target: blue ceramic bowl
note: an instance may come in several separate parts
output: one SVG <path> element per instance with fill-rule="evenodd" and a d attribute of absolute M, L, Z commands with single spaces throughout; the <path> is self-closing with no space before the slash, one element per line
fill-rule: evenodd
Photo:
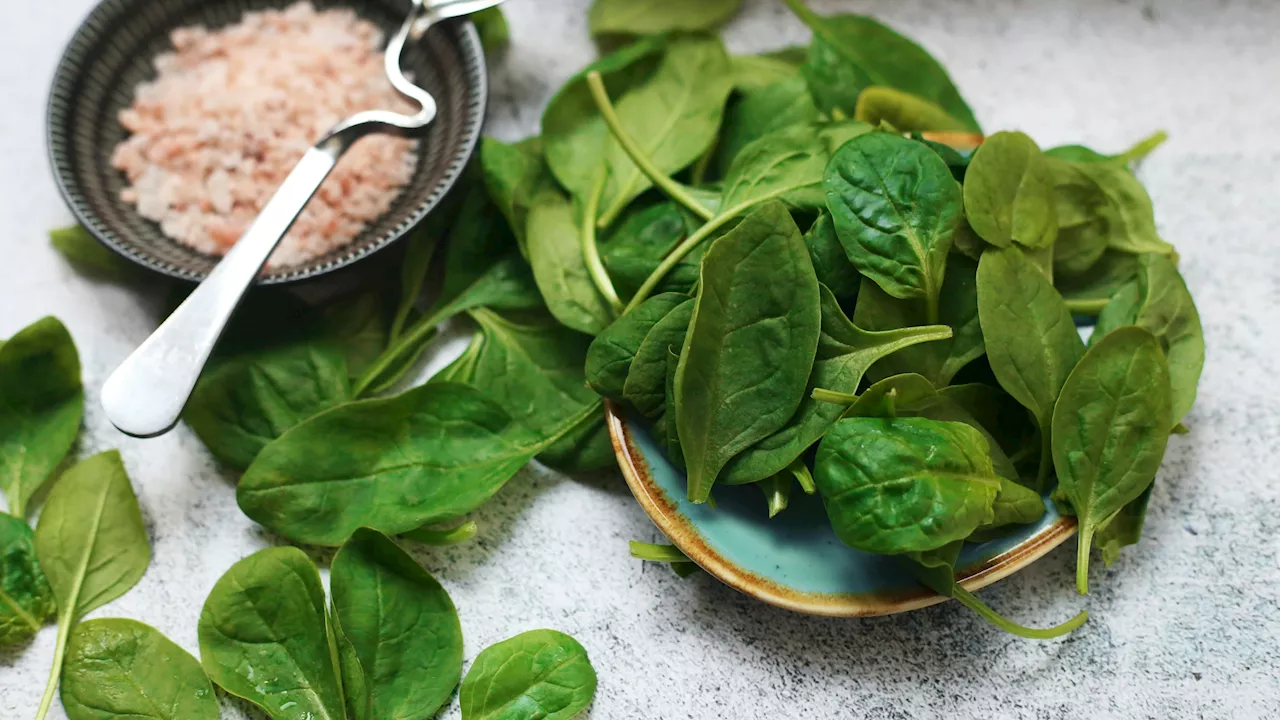
<path fill-rule="evenodd" d="M 819 497 L 794 492 L 787 510 L 770 520 L 760 492 L 748 486 L 716 488 L 716 508 L 687 501 L 685 474 L 672 465 L 641 423 L 623 416 L 617 406 L 610 404 L 607 410 L 608 426 L 620 466 L 630 489 L 647 514 L 672 543 L 709 574 L 741 592 L 779 607 L 809 614 L 848 617 L 890 614 L 929 606 L 945 599 L 921 587 L 895 558 L 864 553 L 847 547 L 835 536 Z M 965 546 L 957 572 L 964 587 L 973 591 L 1003 578 L 1038 559 L 1076 532 L 1075 518 L 1061 516 L 1046 495 L 1046 513 L 1039 523 L 1023 527 L 1001 539 Z"/>

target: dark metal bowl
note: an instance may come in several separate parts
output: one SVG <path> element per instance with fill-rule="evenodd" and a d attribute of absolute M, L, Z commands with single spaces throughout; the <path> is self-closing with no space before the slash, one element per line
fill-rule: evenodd
<path fill-rule="evenodd" d="M 48 106 L 48 142 L 55 178 L 63 195 L 80 222 L 105 245 L 146 267 L 183 280 L 202 281 L 219 259 L 188 248 L 162 234 L 158 224 L 140 216 L 134 207 L 119 198 L 127 178 L 109 163 L 114 147 L 128 135 L 117 119 L 119 111 L 131 104 L 135 86 L 156 76 L 152 61 L 158 53 L 172 49 L 168 36 L 172 29 L 198 24 L 214 28 L 237 22 L 246 11 L 285 7 L 294 0 L 106 0 L 92 11 L 68 44 L 56 72 Z M 424 39 L 405 48 L 402 64 L 412 77 L 437 99 L 439 116 L 418 145 L 418 160 L 413 177 L 383 216 L 368 226 L 352 243 L 305 264 L 266 272 L 258 282 L 271 284 L 311 278 L 350 264 L 388 246 L 420 222 L 451 188 L 473 153 L 481 131 L 487 98 L 485 58 L 475 28 L 468 22 L 450 22 L 432 29 Z M 391 35 L 409 11 L 409 0 L 312 0 L 317 9 L 347 6 Z"/>

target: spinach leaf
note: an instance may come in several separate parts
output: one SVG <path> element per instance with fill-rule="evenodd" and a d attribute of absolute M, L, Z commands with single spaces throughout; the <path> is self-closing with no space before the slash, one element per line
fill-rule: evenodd
<path fill-rule="evenodd" d="M 947 255 L 962 214 L 961 190 L 938 155 L 920 143 L 884 132 L 862 134 L 840 147 L 827 166 L 824 183 L 836 230 L 850 260 L 864 276 L 875 281 L 887 293 L 899 299 L 924 299 L 928 324 L 936 324 L 938 317 L 938 298 L 943 281 Z"/>
<path fill-rule="evenodd" d="M 935 103 L 894 88 L 872 86 L 858 94 L 854 114 L 855 119 L 876 126 L 886 123 L 901 132 L 934 131 L 961 132 L 969 130 L 965 122 L 956 119 Z"/>
<path fill-rule="evenodd" d="M 987 138 L 976 151 L 967 169 L 963 188 L 965 215 L 974 231 L 987 242 L 998 247 L 1007 247 L 1014 242 L 1033 248 L 1043 248 L 1053 245 L 1058 232 L 1054 175 L 1040 149 L 1030 137 L 1020 132 L 1000 132 Z"/>
<path fill-rule="evenodd" d="M 267 444 L 295 425 L 321 411 L 350 399 L 347 364 L 343 354 L 335 348 L 318 344 L 300 344 L 266 349 L 260 352 L 235 357 L 202 376 L 184 412 L 184 419 L 219 461 L 233 469 L 243 471 Z"/>
<path fill-rule="evenodd" d="M 855 392 L 868 368 L 879 359 L 917 344 L 948 339 L 951 335 L 950 329 L 942 326 L 906 328 L 871 333 L 849 321 L 829 288 L 820 285 L 821 331 L 815 360 L 808 382 L 808 390 L 795 412 L 783 427 L 756 443 L 732 460 L 725 469 L 720 481 L 729 484 L 740 484 L 759 481 L 782 472 L 823 436 L 844 412 L 840 406 L 813 399 L 812 390 L 821 388 L 847 393 Z"/>
<path fill-rule="evenodd" d="M 909 373 L 891 377 L 874 383 L 858 396 L 846 395 L 848 402 L 842 403 L 848 407 L 844 417 L 869 417 L 892 418 L 897 416 L 897 406 L 911 405 L 921 400 L 933 397 L 937 392 L 932 383 L 922 376 Z"/>
<path fill-rule="evenodd" d="M 84 397 L 81 383 L 79 358 L 72 338 L 60 321 L 52 317 L 46 317 L 21 330 L 0 347 L 0 484 L 7 498 L 10 512 L 17 517 L 25 517 L 28 501 L 68 454 L 78 434 L 84 412 Z"/>
<path fill-rule="evenodd" d="M 488 647 L 477 656 L 462 683 L 460 693 L 462 720 L 517 720 L 536 717 L 545 720 L 568 720 L 576 716 L 590 704 L 597 686 L 597 677 L 584 648 L 570 636 L 553 630 L 532 630 Z"/>
<path fill-rule="evenodd" d="M 53 700 L 70 631 L 85 614 L 119 597 L 135 585 L 150 564 L 151 552 L 138 504 L 118 452 L 111 450 L 85 459 L 67 470 L 53 486 L 43 507 L 35 533 L 36 555 L 51 587 L 58 607 L 59 634 L 50 675 L 37 715 L 40 720 L 44 718 Z"/>
<path fill-rule="evenodd" d="M 1024 455 L 1030 455 L 1034 460 L 1034 454 L 1039 452 L 1037 430 L 1028 410 L 1009 394 L 996 386 L 978 383 L 942 387 L 938 392 L 954 401 L 996 440 L 1001 450 L 1017 465 Z"/>
<path fill-rule="evenodd" d="M 667 368 L 665 382 L 666 401 L 665 406 L 665 444 L 669 460 L 683 472 L 686 468 L 683 451 L 680 442 L 676 420 L 676 403 L 675 380 L 679 366 L 680 355 L 671 348 L 667 350 Z"/>
<path fill-rule="evenodd" d="M 836 423 L 820 443 L 815 463 L 814 478 L 837 536 L 847 545 L 866 552 L 896 554 L 933 550 L 969 536 L 974 530 L 993 519 L 992 507 L 1000 485 L 987 452 L 988 443 L 978 431 L 964 424 L 915 418 L 848 418 Z"/>
<path fill-rule="evenodd" d="M 808 60 L 803 70 L 819 106 L 829 114 L 838 111 L 852 117 L 860 93 L 871 85 L 884 86 L 904 91 L 937 105 L 971 131 L 981 132 L 979 125 L 944 68 L 925 50 L 910 40 L 872 18 L 853 14 L 845 14 L 823 17 L 816 14 L 800 0 L 786 0 L 788 6 L 815 33 Z"/>
<path fill-rule="evenodd" d="M 821 314 L 818 283 L 798 228 L 783 205 L 773 202 L 752 214 L 710 247 L 703 262 L 700 289 L 675 380 L 677 427 L 688 471 L 689 497 L 693 502 L 705 502 L 724 465 L 734 456 L 784 426 L 802 400 L 819 339 Z"/>
<path fill-rule="evenodd" d="M 737 92 L 746 93 L 763 88 L 788 78 L 799 77 L 799 68 L 808 52 L 803 48 L 794 48 L 798 55 L 794 57 L 787 55 L 785 51 L 750 55 L 732 55 L 730 59 L 731 71 L 734 77 L 734 87 Z"/>
<path fill-rule="evenodd" d="M 819 282 L 828 288 L 839 301 L 852 304 L 857 298 L 862 281 L 862 276 L 849 260 L 836 233 L 834 223 L 829 213 L 823 212 L 805 235 L 804 239 Z"/>
<path fill-rule="evenodd" d="M 654 418 L 667 408 L 667 396 L 668 354 L 672 348 L 683 348 L 695 307 L 695 300 L 686 297 L 652 326 L 640 344 L 630 364 L 624 385 L 623 397 L 644 416 Z M 669 416 L 668 421 L 674 423 L 674 416 Z"/>
<path fill-rule="evenodd" d="M 1135 279 L 1120 288 L 1102 309 L 1098 316 L 1089 340 L 1089 346 L 1094 345 L 1112 331 L 1121 327 L 1138 324 L 1138 314 L 1142 299 L 1140 287 Z"/>
<path fill-rule="evenodd" d="M 909 402 L 896 402 L 894 410 L 890 417 L 916 417 L 945 422 L 958 422 L 969 426 L 978 431 L 987 442 L 987 450 L 994 472 L 1003 481 L 1017 481 L 1019 477 L 1016 469 L 1012 462 L 1004 452 L 993 435 L 962 407 L 949 397 L 937 394 Z"/>
<path fill-rule="evenodd" d="M 1154 486 L 1154 481 L 1138 498 L 1125 505 L 1116 513 L 1102 522 L 1098 527 L 1093 540 L 1101 551 L 1104 563 L 1108 568 L 1117 560 L 1123 547 L 1136 544 L 1140 540 L 1149 503 Z"/>
<path fill-rule="evenodd" d="M 475 25 L 480 37 L 482 47 L 487 56 L 504 50 L 510 41 L 510 27 L 500 7 L 495 7 L 486 8 L 470 15 L 469 19 Z"/>
<path fill-rule="evenodd" d="M 377 292 L 366 292 L 337 299 L 318 313 L 310 305 L 306 314 L 311 322 L 300 328 L 296 337 L 270 340 L 242 350 L 228 357 L 233 358 L 258 352 L 268 347 L 279 347 L 290 344 L 325 343 L 341 350 L 346 360 L 347 371 L 353 376 L 358 376 L 369 368 L 387 348 L 391 333 L 383 297 Z M 406 323 L 409 318 L 422 278 L 412 280 L 418 287 L 405 287 L 404 310 Z M 407 258 L 403 270 L 407 274 L 418 269 L 409 270 L 408 263 L 430 262 L 419 249 L 415 258 Z M 429 240 L 414 244 L 415 248 L 428 250 L 434 246 Z M 420 272 L 425 275 L 427 268 L 422 267 Z"/>
<path fill-rule="evenodd" d="M 441 244 L 440 239 L 442 232 L 429 220 L 420 224 L 406 239 L 406 247 L 400 268 L 400 296 L 390 326 L 376 342 L 359 343 L 358 347 L 371 349 L 370 353 L 352 373 L 357 375 L 385 349 L 388 343 L 400 339 L 410 318 L 415 315 L 417 303 L 438 248 Z M 370 323 L 374 328 L 381 329 L 381 323 Z M 364 337 L 371 337 L 373 333 L 369 332 Z M 376 294 L 366 296 L 377 299 Z M 357 357 L 363 354 L 356 352 Z"/>
<path fill-rule="evenodd" d="M 1087 611 L 1082 611 L 1070 620 L 1057 626 L 1044 629 L 1029 628 L 1012 622 L 995 612 L 955 581 L 955 567 L 963 542 L 957 541 L 932 551 L 909 554 L 910 566 L 919 581 L 924 585 L 944 596 L 954 598 L 998 628 L 1017 636 L 1032 639 L 1051 639 L 1070 633 L 1088 620 Z"/>
<path fill-rule="evenodd" d="M 800 209 L 822 209 L 826 201 L 823 179 L 832 151 L 823 135 L 812 126 L 790 126 L 764 136 L 748 144 L 738 153 L 726 174 L 721 204 L 726 213 L 739 214 L 754 206 L 776 199 Z M 870 127 L 860 123 L 849 127 L 846 133 L 855 135 L 869 131 Z"/>
<path fill-rule="evenodd" d="M 329 631 L 323 586 L 316 565 L 300 550 L 291 546 L 264 549 L 237 562 L 218 580 L 201 609 L 198 631 L 202 663 L 211 680 L 229 693 L 254 703 L 274 720 L 305 717 L 320 720 L 340 720 L 346 717 L 337 661 Z"/>
<path fill-rule="evenodd" d="M 588 16 L 588 25 L 593 35 L 623 34 L 628 35 L 653 35 L 676 31 L 711 30 L 729 19 L 740 10 L 743 0 L 702 0 L 690 3 L 685 0 L 593 0 Z"/>
<path fill-rule="evenodd" d="M 629 213 L 615 226 L 609 236 L 601 244 L 601 259 L 617 290 L 625 297 L 631 297 L 662 261 L 693 229 L 694 219 L 676 203 L 667 201 Z M 687 293 L 696 283 L 702 254 L 694 252 L 682 259 L 670 272 L 656 289 L 660 292 L 676 292 Z"/>
<path fill-rule="evenodd" d="M 68 227 L 52 230 L 49 234 L 52 245 L 78 273 L 94 278 L 113 282 L 126 283 L 139 281 L 147 277 L 147 273 L 141 267 L 115 252 L 100 242 L 79 224 Z"/>
<path fill-rule="evenodd" d="M 608 130 L 598 110 L 586 80 L 589 73 L 598 72 L 602 74 L 609 96 L 616 97 L 638 85 L 652 73 L 659 60 L 657 56 L 667 42 L 665 36 L 655 36 L 641 39 L 589 65 L 570 79 L 549 102 L 542 116 L 543 147 L 547 164 L 557 180 L 578 200 L 586 200 L 599 178 Z"/>
<path fill-rule="evenodd" d="M 591 342 L 586 354 L 585 377 L 590 387 L 602 396 L 617 400 L 622 398 L 624 385 L 633 360 L 645 338 L 656 323 L 666 316 L 677 306 L 690 300 L 687 296 L 677 293 L 664 293 L 651 298 L 624 315 L 613 323 Z"/>
<path fill-rule="evenodd" d="M 651 562 L 664 562 L 669 563 L 690 562 L 689 558 L 673 545 L 648 543 L 634 540 L 629 542 L 629 549 L 632 557 Z"/>
<path fill-rule="evenodd" d="M 580 232 L 571 203 L 556 190 L 547 190 L 539 195 L 528 216 L 528 244 L 530 265 L 539 290 L 549 310 L 562 325 L 589 335 L 598 334 L 612 322 L 614 312 L 592 282 L 585 258 L 576 240 Z"/>
<path fill-rule="evenodd" d="M 484 341 L 467 382 L 501 405 L 513 419 L 541 437 L 554 436 L 569 419 L 598 404 L 598 398 L 586 384 L 584 364 L 590 339 L 552 322 L 519 325 L 482 308 L 471 312 L 484 334 Z M 584 428 L 585 438 L 574 432 L 544 450 L 537 459 L 553 467 L 569 470 L 599 469 L 614 460 L 602 417 Z M 577 447 L 583 442 L 595 444 L 594 448 Z"/>
<path fill-rule="evenodd" d="M 540 192 L 552 182 L 543 157 L 543 144 L 541 138 L 533 137 L 514 144 L 507 144 L 486 136 L 481 142 L 481 163 L 484 171 L 485 183 L 490 197 L 506 219 L 523 254 L 527 255 L 527 242 L 526 231 L 528 214 Z"/>
<path fill-rule="evenodd" d="M 1113 331 L 1088 350 L 1066 382 L 1053 417 L 1053 440 L 1052 453 L 1060 488 L 1079 517 L 1079 540 L 1077 566 L 1077 589 L 1082 595 L 1088 592 L 1088 554 L 1097 528 L 1140 496 L 1153 482 L 1165 452 L 1172 421 L 1168 363 L 1156 338 L 1143 328 L 1127 327 Z"/>
<path fill-rule="evenodd" d="M 747 145 L 772 132 L 795 125 L 811 125 L 819 119 L 818 110 L 803 78 L 794 76 L 780 79 L 773 83 L 745 92 L 726 112 L 724 124 L 716 150 L 717 166 L 723 174 L 731 167 L 734 160 Z"/>
<path fill-rule="evenodd" d="M 991 367 L 1000 385 L 1034 415 L 1042 435 L 1041 459 L 1035 487 L 1043 490 L 1050 469 L 1051 425 L 1055 404 L 1064 382 L 1083 354 L 1083 344 L 1063 300 L 1042 272 L 1016 247 L 985 251 L 978 267 L 977 289 L 979 316 Z"/>
<path fill-rule="evenodd" d="M 587 418 L 593 418 L 600 410 L 594 403 L 549 437 L 540 437 L 514 420 L 500 405 L 470 386 L 442 382 L 423 385 L 396 397 L 345 404 L 318 414 L 291 429 L 264 449 L 244 475 L 237 490 L 237 501 L 245 513 L 271 530 L 299 542 L 337 546 L 361 526 L 391 534 L 406 532 L 430 523 L 463 516 L 488 500 L 527 462 Z M 332 443 L 334 437 L 346 438 L 343 444 Z"/>
<path fill-rule="evenodd" d="M 1076 275 L 1065 272 L 1056 273 L 1055 285 L 1064 298 L 1070 311 L 1077 314 L 1096 316 L 1122 287 L 1136 279 L 1140 255 L 1107 249 L 1091 266 L 1088 272 Z"/>
<path fill-rule="evenodd" d="M 1110 210 L 1108 194 L 1074 163 L 1048 161 L 1055 187 L 1055 210 L 1059 227 L 1054 252 L 1055 272 L 1079 276 L 1087 273 L 1108 250 L 1109 236 L 1116 224 Z"/>
<path fill-rule="evenodd" d="M 993 520 L 979 528 L 979 532 L 999 528 L 1010 525 L 1023 525 L 1038 522 L 1045 512 L 1044 502 L 1040 494 L 1019 484 L 1014 480 L 1002 477 L 999 490 L 993 506 Z"/>
<path fill-rule="evenodd" d="M 76 627 L 71 636 L 63 669 L 60 695 L 69 720 L 107 720 L 111 718 L 137 717 L 158 720 L 217 720 L 220 708 L 212 686 L 197 660 L 154 628 L 133 620 L 112 618 L 90 620 Z"/>
<path fill-rule="evenodd" d="M 1174 424 L 1181 422 L 1194 403 L 1205 359 L 1205 345 L 1201 321 L 1193 299 L 1174 263 L 1168 256 L 1149 254 L 1142 256 L 1138 276 L 1138 285 L 1141 302 L 1138 309 L 1136 324 L 1155 335 L 1167 357 L 1172 390 L 1172 419 Z"/>
<path fill-rule="evenodd" d="M 382 720 L 407 720 L 431 717 L 449 700 L 461 677 L 463 649 L 462 630 L 456 609 L 445 589 L 389 538 L 373 530 L 359 528 L 334 556 L 331 573 L 332 601 L 338 624 L 355 653 L 371 698 L 371 718 Z"/>
<path fill-rule="evenodd" d="M 621 97 L 616 109 L 622 128 L 661 173 L 671 174 L 691 164 L 708 151 L 714 143 L 723 117 L 724 106 L 734 85 L 727 53 L 720 39 L 707 36 L 689 36 L 672 39 L 660 64 L 651 77 Z M 628 204 L 653 184 L 633 161 L 618 139 L 611 135 L 605 143 L 604 158 L 607 169 L 607 178 L 602 201 L 601 226 L 607 226 L 623 212 Z"/>
<path fill-rule="evenodd" d="M 874 381 L 905 373 L 919 373 L 939 387 L 946 386 L 963 367 L 986 353 L 978 315 L 976 285 L 977 263 L 964 256 L 954 255 L 948 259 L 938 302 L 938 322 L 951 328 L 952 338 L 906 349 L 880 360 L 868 372 Z M 863 278 L 853 318 L 855 323 L 869 330 L 880 331 L 922 325 L 927 322 L 927 304 L 920 300 L 900 300 L 886 293 L 876 283 Z"/>
<path fill-rule="evenodd" d="M 1155 226 L 1154 212 L 1150 198 L 1143 186 L 1125 166 L 1112 163 L 1088 162 L 1071 164 L 1075 171 L 1075 182 L 1090 182 L 1106 199 L 1106 204 L 1098 212 L 1103 213 L 1106 222 L 1108 247 L 1127 252 L 1169 254 L 1173 252 L 1173 247 L 1160 238 Z M 1064 170 L 1054 169 L 1055 176 L 1065 177 Z M 1050 167 L 1067 161 L 1050 159 Z"/>
<path fill-rule="evenodd" d="M 57 608 L 49 583 L 37 560 L 33 532 L 24 520 L 10 515 L 0 514 L 0 647 L 22 643 L 33 637 L 56 612 Z"/>

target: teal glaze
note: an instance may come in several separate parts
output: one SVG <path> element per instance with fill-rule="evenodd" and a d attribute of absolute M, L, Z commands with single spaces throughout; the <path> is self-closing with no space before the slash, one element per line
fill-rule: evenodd
<path fill-rule="evenodd" d="M 710 549 L 737 567 L 800 593 L 887 597 L 921 589 L 898 559 L 861 552 L 843 545 L 832 530 L 819 497 L 806 495 L 796 486 L 792 491 L 789 507 L 773 519 L 768 518 L 764 497 L 757 488 L 749 486 L 716 486 L 713 491 L 715 506 L 688 502 L 685 475 L 665 457 L 643 423 L 633 417 L 627 422 L 636 446 L 647 463 L 653 480 Z M 1045 495 L 1046 513 L 1039 523 L 1021 527 L 1004 538 L 965 547 L 958 567 L 971 567 L 1009 551 L 1056 522 L 1060 515 Z"/>

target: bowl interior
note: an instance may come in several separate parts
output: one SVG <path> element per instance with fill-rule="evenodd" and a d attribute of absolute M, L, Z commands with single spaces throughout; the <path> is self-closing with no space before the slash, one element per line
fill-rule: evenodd
<path fill-rule="evenodd" d="M 770 520 L 762 494 L 755 487 L 717 487 L 714 493 L 716 507 L 687 501 L 686 476 L 668 460 L 641 421 L 624 416 L 616 406 L 609 406 L 608 424 L 620 465 L 631 490 L 648 515 L 669 539 L 704 570 L 740 591 L 780 607 L 806 613 L 834 616 L 867 616 L 900 612 L 940 602 L 943 598 L 921 587 L 896 558 L 855 551 L 841 543 L 833 532 L 820 499 L 793 490 L 788 508 Z M 1046 495 L 1046 513 L 1039 523 L 1019 527 L 1006 537 L 983 543 L 966 545 L 958 565 L 963 586 L 974 590 L 1008 575 L 1035 560 L 1066 540 L 1075 530 L 1074 518 L 1061 517 Z"/>
<path fill-rule="evenodd" d="M 140 216 L 133 206 L 119 199 L 127 178 L 109 163 L 114 148 L 127 134 L 117 119 L 119 111 L 131 104 L 135 86 L 155 76 L 153 61 L 157 54 L 172 49 L 168 33 L 175 28 L 199 24 L 214 28 L 237 22 L 246 11 L 286 7 L 294 0 L 106 0 L 93 10 L 69 43 L 55 75 L 48 111 L 49 147 L 55 175 L 62 192 L 81 223 L 102 242 L 140 264 L 175 277 L 197 281 L 203 279 L 219 259 L 188 248 L 166 237 L 157 224 Z M 401 64 L 437 100 L 439 116 L 419 142 L 415 174 L 384 215 L 367 227 L 351 244 L 302 265 L 267 270 L 259 282 L 272 283 L 309 278 L 346 265 L 389 245 L 419 222 L 452 186 L 472 154 L 482 128 L 487 90 L 484 57 L 474 27 L 468 22 L 450 22 L 432 29 L 425 39 L 407 46 Z M 409 0 L 311 0 L 317 8 L 349 7 L 390 34 L 398 27 L 409 10 Z"/>

